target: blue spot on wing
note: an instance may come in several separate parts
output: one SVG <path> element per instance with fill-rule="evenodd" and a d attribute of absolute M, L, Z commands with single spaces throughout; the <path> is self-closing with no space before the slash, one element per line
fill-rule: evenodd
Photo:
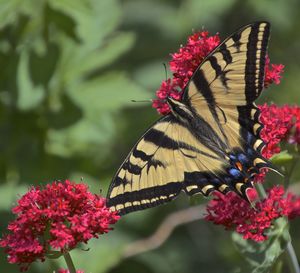
<path fill-rule="evenodd" d="M 239 154 L 238 156 L 238 160 L 243 164 L 248 162 L 248 159 L 246 155 L 244 154 Z"/>
<path fill-rule="evenodd" d="M 229 155 L 229 156 L 231 160 L 236 160 L 236 156 L 232 154 Z"/>
<path fill-rule="evenodd" d="M 229 173 L 235 178 L 239 178 L 243 175 L 242 174 L 238 169 L 232 168 L 230 170 L 229 168 Z"/>

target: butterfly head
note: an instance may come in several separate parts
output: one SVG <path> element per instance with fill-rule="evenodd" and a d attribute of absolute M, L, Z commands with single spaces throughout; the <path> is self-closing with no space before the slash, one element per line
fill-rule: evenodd
<path fill-rule="evenodd" d="M 183 103 L 183 102 L 176 100 L 171 97 L 167 97 L 167 102 L 170 108 L 172 114 L 176 117 L 183 121 L 188 122 L 192 117 L 193 119 L 193 114 L 186 104 Z"/>

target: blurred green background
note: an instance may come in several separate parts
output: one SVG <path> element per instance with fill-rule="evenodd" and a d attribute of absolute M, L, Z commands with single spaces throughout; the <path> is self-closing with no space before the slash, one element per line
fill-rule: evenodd
<path fill-rule="evenodd" d="M 272 25 L 272 35 L 269 48 L 270 62 L 286 64 L 283 82 L 278 86 L 273 86 L 262 95 L 261 102 L 300 103 L 299 87 L 300 83 L 300 0 L 256 0 L 250 1 L 228 0 L 172 0 L 25 0 L 0 0 L 0 187 L 1 233 L 5 231 L 8 221 L 12 219 L 10 208 L 18 196 L 26 191 L 29 185 L 45 184 L 56 179 L 70 179 L 79 183 L 81 176 L 95 194 L 102 191 L 105 196 L 111 178 L 131 147 L 149 125 L 158 118 L 156 111 L 148 103 L 132 103 L 131 99 L 138 100 L 154 98 L 155 92 L 165 78 L 163 63 L 169 63 L 170 53 L 175 52 L 193 30 L 208 29 L 212 35 L 219 31 L 222 39 L 244 24 L 261 19 L 270 21 Z M 170 213 L 189 206 L 189 200 L 181 195 L 175 202 L 161 207 L 131 214 L 121 219 L 114 231 L 89 244 L 90 251 L 72 251 L 76 267 L 92 273 L 133 273 L 246 272 L 236 270 L 246 262 L 231 242 L 231 233 L 202 220 L 181 226 L 175 230 L 167 242 L 157 249 L 126 259 L 123 254 L 127 246 L 136 240 L 149 236 Z M 50 272 L 64 266 L 64 260 L 33 264 L 29 273 Z M 293 243 L 299 255 L 300 249 L 300 220 L 295 220 L 291 225 Z M 17 267 L 7 263 L 5 255 L 1 251 L 0 262 L 1 272 L 18 272 Z M 294 181 L 300 180 L 300 173 L 294 176 Z"/>

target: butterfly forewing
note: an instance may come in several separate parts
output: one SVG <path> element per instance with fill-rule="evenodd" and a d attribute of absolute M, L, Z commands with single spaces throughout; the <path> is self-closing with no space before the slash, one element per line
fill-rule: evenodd
<path fill-rule="evenodd" d="M 265 63 L 266 52 L 270 26 L 268 22 L 258 22 L 244 27 L 228 38 L 213 51 L 199 67 L 193 76 L 190 82 L 190 86 L 196 85 L 193 88 L 200 91 L 206 101 L 213 103 L 227 105 L 245 105 L 254 101 L 259 95 L 263 87 Z"/>
<path fill-rule="evenodd" d="M 265 22 L 259 22 L 247 26 L 241 29 L 233 35 L 228 38 L 210 54 L 197 70 L 194 74 L 184 93 L 184 99 L 190 106 L 196 114 L 207 122 L 219 136 L 225 146 L 230 149 L 243 146 L 247 140 L 248 133 L 252 133 L 253 137 L 251 145 L 255 147 L 259 153 L 263 146 L 259 134 L 261 127 L 259 120 L 259 111 L 253 102 L 259 95 L 263 87 L 266 52 L 267 43 L 269 36 L 269 23 Z"/>

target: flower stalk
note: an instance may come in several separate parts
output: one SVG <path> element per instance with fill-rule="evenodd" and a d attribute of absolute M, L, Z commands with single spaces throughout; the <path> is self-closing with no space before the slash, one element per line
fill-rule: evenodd
<path fill-rule="evenodd" d="M 287 244 L 285 251 L 285 255 L 288 263 L 289 264 L 290 272 L 293 273 L 300 273 L 300 270 L 296 254 L 293 246 L 290 240 Z M 261 183 L 257 183 L 256 186 L 256 188 L 261 198 L 266 198 L 267 196 L 267 194 L 262 184 Z M 276 223 L 275 224 L 276 226 Z"/>
<path fill-rule="evenodd" d="M 63 254 L 65 260 L 69 271 L 71 273 L 76 273 L 76 269 L 72 260 L 71 256 L 69 252 L 67 252 Z"/>
<path fill-rule="evenodd" d="M 293 246 L 291 242 L 290 241 L 287 245 L 286 250 L 286 257 L 290 268 L 290 272 L 293 273 L 300 273 L 300 270 L 296 254 Z"/>

